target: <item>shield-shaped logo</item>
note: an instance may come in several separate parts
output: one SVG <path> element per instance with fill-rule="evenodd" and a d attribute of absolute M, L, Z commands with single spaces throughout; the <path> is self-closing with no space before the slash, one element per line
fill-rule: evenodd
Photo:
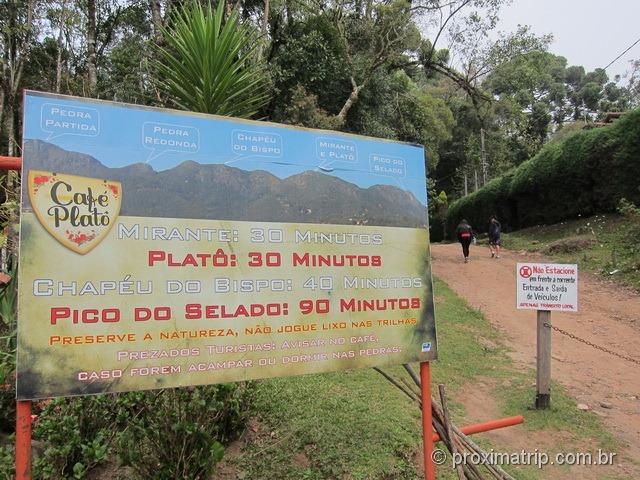
<path fill-rule="evenodd" d="M 122 193 L 121 182 L 51 172 L 31 170 L 28 176 L 28 192 L 31 205 L 39 221 L 50 234 L 64 246 L 80 254 L 86 254 L 98 245 L 108 234 L 120 212 Z"/>

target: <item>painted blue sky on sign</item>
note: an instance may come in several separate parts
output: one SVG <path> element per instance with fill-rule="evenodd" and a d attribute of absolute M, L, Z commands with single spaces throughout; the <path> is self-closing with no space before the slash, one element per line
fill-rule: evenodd
<path fill-rule="evenodd" d="M 415 145 L 331 132 L 290 127 L 273 124 L 106 102 L 31 92 L 26 92 L 25 115 L 31 118 L 40 118 L 40 122 L 29 122 L 24 133 L 25 139 L 43 140 L 68 150 L 91 155 L 107 167 L 116 168 L 136 163 L 147 163 L 157 171 L 169 169 L 189 160 L 204 164 L 225 164 L 245 170 L 265 170 L 281 178 L 311 170 L 335 176 L 364 188 L 379 184 L 395 186 L 411 192 L 423 205 L 427 204 L 426 179 L 423 148 Z"/>

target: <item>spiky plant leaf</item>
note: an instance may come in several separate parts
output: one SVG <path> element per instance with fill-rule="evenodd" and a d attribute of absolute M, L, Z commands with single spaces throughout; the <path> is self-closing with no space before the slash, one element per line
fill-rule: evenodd
<path fill-rule="evenodd" d="M 254 115 L 268 100 L 266 88 L 266 70 L 264 64 L 256 59 L 255 50 L 260 41 L 255 30 L 249 26 L 241 23 L 235 10 L 225 21 L 225 1 L 219 1 L 215 10 L 209 5 L 204 8 L 196 2 L 179 9 L 164 32 L 164 45 L 157 46 L 158 58 L 156 65 L 159 87 L 178 108 L 199 112 L 248 118 Z"/>

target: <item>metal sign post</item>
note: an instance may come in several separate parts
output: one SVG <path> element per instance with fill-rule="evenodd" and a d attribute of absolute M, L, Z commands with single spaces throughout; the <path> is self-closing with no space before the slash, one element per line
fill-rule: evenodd
<path fill-rule="evenodd" d="M 31 480 L 32 476 L 31 467 L 31 444 L 32 422 L 31 411 L 32 413 L 32 402 L 29 400 L 16 400 L 16 419 L 15 442 L 15 476 L 16 480 Z M 13 170 L 20 171 L 22 167 L 22 157 L 14 157 L 0 156 L 0 170 Z"/>
<path fill-rule="evenodd" d="M 15 454 L 16 480 L 31 480 L 32 476 L 31 471 L 31 429 L 32 425 L 31 410 L 32 401 L 28 400 L 24 401 L 18 400 L 16 403 L 16 429 Z"/>
<path fill-rule="evenodd" d="M 424 462 L 425 480 L 436 480 L 435 467 L 433 460 L 434 441 L 433 437 L 432 418 L 431 391 L 431 384 L 430 362 L 422 362 L 420 365 L 420 375 L 422 395 L 422 424 L 423 432 Z"/>
<path fill-rule="evenodd" d="M 535 409 L 546 409 L 550 407 L 551 361 L 551 311 L 570 312 L 578 312 L 578 267 L 574 264 L 552 264 L 518 263 L 516 267 L 517 309 L 537 310 L 537 326 L 536 367 L 537 367 Z"/>

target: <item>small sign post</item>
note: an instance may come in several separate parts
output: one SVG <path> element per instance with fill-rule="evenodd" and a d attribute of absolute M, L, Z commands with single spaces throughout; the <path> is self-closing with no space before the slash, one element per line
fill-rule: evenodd
<path fill-rule="evenodd" d="M 551 312 L 548 310 L 537 310 L 537 358 L 536 394 L 535 405 L 536 409 L 547 409 L 550 405 L 551 360 Z"/>
<path fill-rule="evenodd" d="M 535 408 L 540 409 L 547 409 L 550 405 L 551 359 L 551 311 L 572 312 L 578 312 L 578 267 L 574 264 L 550 264 L 518 263 L 516 271 L 517 281 L 517 309 L 526 309 L 537 310 L 537 345 L 536 356 L 537 360 L 536 391 Z"/>

